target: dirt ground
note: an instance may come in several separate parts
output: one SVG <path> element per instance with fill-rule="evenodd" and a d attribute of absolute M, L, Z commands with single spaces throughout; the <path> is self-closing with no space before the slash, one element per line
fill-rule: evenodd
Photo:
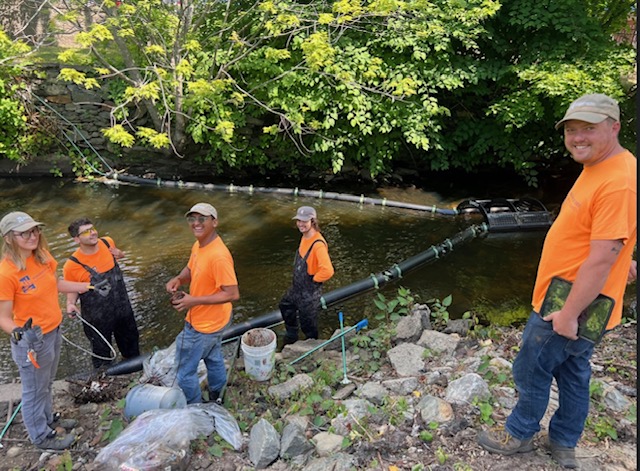
<path fill-rule="evenodd" d="M 98 470 L 93 461 L 100 450 L 110 442 L 127 423 L 123 415 L 125 393 L 139 380 L 140 373 L 123 376 L 94 378 L 91 382 L 66 380 L 59 383 L 63 386 L 55 394 L 56 409 L 66 418 L 75 418 L 79 423 L 75 430 L 77 441 L 69 451 L 59 454 L 44 453 L 29 443 L 19 413 L 3 437 L 0 450 L 0 470 Z M 535 439 L 536 448 L 534 452 L 508 457 L 492 455 L 483 451 L 475 442 L 478 426 L 468 411 L 455 409 L 456 417 L 452 423 L 438 429 L 433 441 L 426 443 L 411 436 L 411 430 L 394 429 L 386 424 L 380 424 L 389 431 L 376 439 L 355 441 L 344 452 L 353 456 L 358 465 L 352 469 L 372 470 L 495 471 L 557 471 L 561 468 L 551 461 L 543 432 Z M 589 419 L 594 423 L 587 427 L 577 450 L 580 466 L 583 471 L 629 471 L 637 469 L 637 439 L 635 410 L 637 332 L 635 323 L 617 329 L 599 345 L 593 358 L 593 378 L 616 384 L 634 404 L 632 410 L 619 414 L 594 406 Z M 192 443 L 188 465 L 170 469 L 245 471 L 254 469 L 246 446 L 237 452 L 228 447 L 218 448 L 219 442 L 211 438 Z M 230 389 L 237 390 L 225 398 L 234 402 L 226 407 L 257 418 L 266 414 L 272 417 L 283 417 L 288 411 L 273 410 L 274 404 L 257 398 L 250 384 L 243 383 L 242 375 L 235 374 Z M 275 470 L 294 469 L 280 459 L 266 469 Z M 1 402 L 0 409 L 2 424 L 10 413 L 7 402 Z M 610 427 L 593 425 L 602 417 L 608 417 Z M 494 417 L 498 423 L 505 417 L 506 411 L 495 410 Z M 505 335 L 502 342 L 516 342 L 517 335 Z M 608 436 L 614 429 L 618 439 Z M 17 404 L 11 404 L 13 411 Z"/>

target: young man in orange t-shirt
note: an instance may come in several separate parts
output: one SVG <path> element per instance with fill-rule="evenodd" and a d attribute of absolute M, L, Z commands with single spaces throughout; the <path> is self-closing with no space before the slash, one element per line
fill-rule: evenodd
<path fill-rule="evenodd" d="M 533 437 L 540 429 L 540 422 L 547 409 L 552 381 L 556 380 L 559 392 L 559 405 L 550 422 L 548 435 L 552 458 L 565 468 L 576 468 L 575 447 L 583 431 L 589 408 L 590 359 L 595 345 L 592 341 L 578 336 L 578 317 L 601 293 L 616 301 L 607 328 L 612 329 L 620 323 L 625 286 L 637 278 L 636 263 L 632 258 L 637 239 L 637 159 L 619 144 L 620 114 L 617 102 L 604 94 L 583 95 L 571 104 L 562 120 L 556 124 L 556 129 L 563 127 L 565 146 L 575 161 L 583 165 L 583 170 L 564 201 L 560 212 L 545 239 L 532 300 L 533 311 L 524 330 L 521 348 L 513 365 L 514 380 L 519 394 L 518 401 L 501 432 L 480 432 L 478 439 L 480 445 L 491 452 L 509 455 L 533 450 Z M 562 308 L 542 318 L 539 314 L 552 277 L 564 278 L 573 284 Z"/>
<path fill-rule="evenodd" d="M 108 366 L 113 360 L 112 341 L 113 337 L 124 359 L 140 356 L 139 333 L 121 269 L 116 261 L 125 255 L 115 244 L 111 237 L 98 238 L 98 233 L 91 220 L 85 217 L 74 220 L 67 230 L 79 247 L 65 263 L 63 269 L 64 280 L 87 282 L 97 288 L 81 295 L 74 293 L 67 294 L 67 313 L 73 315 L 78 312 L 90 325 L 83 323 L 83 329 L 92 346 L 92 362 L 95 369 Z M 80 299 L 80 309 L 76 304 Z"/>
<path fill-rule="evenodd" d="M 184 393 L 188 404 L 203 402 L 197 372 L 199 360 L 203 359 L 206 366 L 210 401 L 217 400 L 226 382 L 226 371 L 221 346 L 223 329 L 230 323 L 232 314 L 232 302 L 239 299 L 239 289 L 232 256 L 217 232 L 218 216 L 216 209 L 208 203 L 197 203 L 184 215 L 196 239 L 192 247 L 188 263 L 178 275 L 167 282 L 166 289 L 172 296 L 172 304 L 178 312 L 186 311 L 185 326 L 176 339 L 176 347 L 177 383 Z M 180 286 L 190 284 L 188 293 L 178 291 Z"/>
<path fill-rule="evenodd" d="M 298 209 L 296 214 L 292 219 L 296 220 L 296 226 L 302 235 L 299 247 L 295 254 L 292 284 L 278 305 L 286 327 L 284 345 L 298 341 L 299 327 L 308 339 L 318 339 L 318 313 L 323 283 L 330 279 L 335 272 L 329 256 L 327 243 L 320 231 L 317 214 L 313 207 L 303 206 Z"/>

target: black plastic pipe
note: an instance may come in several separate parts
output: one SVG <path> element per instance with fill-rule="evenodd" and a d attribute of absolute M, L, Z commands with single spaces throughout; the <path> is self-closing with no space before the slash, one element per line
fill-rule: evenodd
<path fill-rule="evenodd" d="M 324 295 L 320 301 L 321 308 L 325 309 L 374 289 L 378 289 L 389 282 L 400 278 L 405 274 L 429 262 L 437 259 L 451 252 L 454 247 L 488 232 L 487 224 L 473 225 L 441 243 L 395 265 L 384 271 L 330 292 Z M 223 341 L 240 336 L 249 329 L 274 325 L 282 322 L 282 316 L 280 310 L 275 310 L 262 315 L 237 324 L 232 324 L 223 331 Z"/>

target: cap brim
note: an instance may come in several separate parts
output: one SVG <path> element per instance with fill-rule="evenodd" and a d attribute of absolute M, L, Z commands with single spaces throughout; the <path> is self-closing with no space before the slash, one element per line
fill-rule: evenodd
<path fill-rule="evenodd" d="M 30 221 L 32 222 L 27 222 L 15 227 L 9 230 L 19 232 L 24 232 L 29 230 L 37 226 L 44 226 L 44 224 L 36 221 Z"/>
<path fill-rule="evenodd" d="M 565 122 L 572 120 L 582 121 L 594 124 L 600 123 L 607 119 L 609 116 L 603 114 L 588 112 L 577 112 L 567 115 L 560 121 L 555 124 L 555 129 L 558 129 L 563 126 Z"/>

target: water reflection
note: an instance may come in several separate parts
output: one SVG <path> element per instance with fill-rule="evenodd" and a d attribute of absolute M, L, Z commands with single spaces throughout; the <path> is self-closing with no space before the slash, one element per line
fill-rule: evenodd
<path fill-rule="evenodd" d="M 234 313 L 237 320 L 244 320 L 276 309 L 280 298 L 290 284 L 293 258 L 300 236 L 291 218 L 299 205 L 313 205 L 317 209 L 322 230 L 329 244 L 337 274 L 327 283 L 326 292 L 341 287 L 383 270 L 440 242 L 467 227 L 474 221 L 395 208 L 358 205 L 354 203 L 268 194 L 248 194 L 120 185 L 91 184 L 44 179 L 24 180 L 0 179 L 0 214 L 19 209 L 46 223 L 45 233 L 60 269 L 75 247 L 66 230 L 68 223 L 81 215 L 91 218 L 100 234 L 111 236 L 127 255 L 121 262 L 141 334 L 141 348 L 146 352 L 169 345 L 181 329 L 183 316 L 171 308 L 163 285 L 186 265 L 194 238 L 183 217 L 185 211 L 198 201 L 211 202 L 219 212 L 219 233 L 233 254 L 240 287 L 241 300 L 235 304 Z M 440 260 L 405 275 L 401 281 L 384 286 L 382 293 L 393 298 L 399 286 L 408 287 L 423 300 L 454 294 L 453 315 L 471 308 L 478 299 L 484 299 L 496 306 L 513 302 L 528 306 L 543 235 L 536 233 L 474 239 Z M 371 293 L 350 300 L 323 313 L 320 320 L 322 336 L 327 339 L 339 325 L 337 311 L 343 309 L 346 327 L 366 317 L 372 323 L 375 309 Z M 457 203 L 434 193 L 402 190 L 403 194 L 376 194 L 371 196 L 453 208 Z M 90 369 L 89 356 L 64 343 L 58 377 Z M 2 335 L 0 342 L 0 383 L 9 382 L 18 375 L 10 354 L 8 336 Z M 79 320 L 65 319 L 62 330 L 71 341 L 88 348 Z"/>

